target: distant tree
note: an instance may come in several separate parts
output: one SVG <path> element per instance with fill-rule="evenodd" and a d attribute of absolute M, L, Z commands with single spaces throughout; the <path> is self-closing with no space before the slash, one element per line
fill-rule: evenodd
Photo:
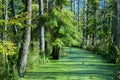
<path fill-rule="evenodd" d="M 98 4 L 98 0 L 96 0 L 93 2 L 93 6 L 94 18 L 93 29 L 92 40 L 92 44 L 93 46 L 96 45 L 96 30 L 97 24 L 96 26 L 97 22 L 96 18 L 97 12 L 96 14 L 97 10 L 98 5 L 97 7 Z"/>
<path fill-rule="evenodd" d="M 74 8 L 73 11 L 74 9 L 75 20 L 76 18 L 76 0 L 73 1 Z"/>
<path fill-rule="evenodd" d="M 87 45 L 88 41 L 87 29 L 88 25 L 88 10 L 87 12 L 88 8 L 88 1 L 86 0 L 84 2 L 84 21 L 83 34 L 83 44 L 84 46 Z"/>
<path fill-rule="evenodd" d="M 78 0 L 78 5 L 77 3 L 78 9 L 78 17 L 77 15 L 78 19 L 78 23 L 80 20 L 80 0 Z"/>
<path fill-rule="evenodd" d="M 113 45 L 116 45 L 114 46 L 118 45 L 118 40 L 117 31 L 118 33 L 117 29 L 118 25 L 117 27 L 117 0 L 114 0 L 113 4 L 114 2 L 113 7 L 113 12 L 114 10 L 113 16 L 114 14 L 113 21 L 113 35 L 114 33 L 113 40 Z"/>
<path fill-rule="evenodd" d="M 70 0 L 71 6 L 71 13 L 73 10 L 73 0 Z"/>
<path fill-rule="evenodd" d="M 114 8 L 113 6 L 114 14 L 113 25 L 114 26 L 113 29 L 114 27 L 113 31 L 114 29 L 113 34 L 114 34 L 113 41 L 114 45 L 118 46 L 119 48 L 120 44 L 120 1 L 118 0 L 114 0 Z"/>

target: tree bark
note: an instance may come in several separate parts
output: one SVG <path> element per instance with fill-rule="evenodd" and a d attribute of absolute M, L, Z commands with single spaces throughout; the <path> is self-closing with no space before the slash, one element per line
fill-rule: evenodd
<path fill-rule="evenodd" d="M 87 31 L 88 27 L 87 29 L 88 25 L 88 16 L 87 12 L 88 8 L 88 0 L 85 0 L 84 3 L 84 22 L 83 35 L 83 46 L 89 45 L 88 44 L 88 36 Z"/>
<path fill-rule="evenodd" d="M 18 62 L 18 73 L 20 77 L 24 77 L 24 73 L 26 68 L 27 58 L 27 56 L 29 48 L 30 43 L 31 31 L 31 27 L 29 26 L 27 27 L 25 27 L 25 31 L 23 32 L 26 32 L 22 35 L 25 36 L 23 38 L 23 42 L 21 43 L 21 47 L 19 51 Z M 26 5 L 25 9 L 26 8 L 25 10 L 29 13 L 28 14 L 29 19 L 27 21 L 26 19 L 26 24 L 29 25 L 31 25 L 31 21 L 32 9 L 32 0 L 27 0 L 25 5 Z"/>
<path fill-rule="evenodd" d="M 71 13 L 73 10 L 73 4 L 72 6 L 73 1 L 72 0 L 70 1 L 71 5 Z"/>
<path fill-rule="evenodd" d="M 110 59 L 113 61 L 116 63 L 117 62 L 119 62 L 119 59 L 115 59 L 120 57 L 118 57 L 119 53 L 116 48 L 116 46 L 119 50 L 120 46 L 120 1 L 118 0 L 113 0 L 113 14 L 112 27 L 113 27 L 112 31 L 113 35 L 113 44 L 108 47 L 110 47 L 109 50 L 109 54 L 110 52 L 113 56 L 114 54 L 114 60 Z"/>
<path fill-rule="evenodd" d="M 80 20 L 80 0 L 78 0 L 78 23 Z"/>
<path fill-rule="evenodd" d="M 2 0 L 2 5 L 4 5 L 3 9 L 2 7 L 3 16 L 2 14 L 3 20 L 5 20 L 5 22 L 2 28 L 3 28 L 4 32 L 2 32 L 2 41 L 5 41 L 7 38 L 7 34 L 6 33 L 7 29 L 7 25 L 8 15 L 8 1 L 6 0 Z M 5 67 L 4 65 L 5 69 L 4 71 L 6 72 L 6 79 L 9 79 L 10 75 L 9 77 L 9 73 L 10 71 L 9 70 L 8 57 L 6 54 L 2 56 L 4 56 L 5 63 Z"/>
<path fill-rule="evenodd" d="M 11 7 L 11 9 L 12 17 L 16 16 L 15 15 L 15 11 L 14 0 L 12 0 L 10 1 Z M 17 32 L 17 28 L 14 24 L 13 29 L 14 27 L 14 34 L 17 34 L 18 30 Z"/>
<path fill-rule="evenodd" d="M 53 46 L 52 50 L 52 54 L 51 55 L 53 60 L 59 60 L 60 54 L 60 48 L 57 46 Z"/>
<path fill-rule="evenodd" d="M 94 23 L 93 30 L 92 41 L 92 45 L 95 46 L 96 42 L 96 2 L 94 2 L 94 21 L 93 25 Z"/>
<path fill-rule="evenodd" d="M 75 21 L 76 19 L 76 1 L 74 0 L 74 11 Z"/>
<path fill-rule="evenodd" d="M 50 55 L 49 46 L 50 48 L 49 44 L 50 44 L 48 40 L 45 40 L 45 56 L 47 56 L 47 57 Z M 50 0 L 45 0 L 46 5 L 45 6 L 45 12 L 49 13 L 49 3 L 48 5 L 49 1 Z M 48 33 L 49 33 L 48 26 L 45 27 L 45 32 Z M 47 34 L 46 33 L 46 35 L 47 35 Z"/>
<path fill-rule="evenodd" d="M 118 9 L 117 14 L 117 43 L 120 48 L 120 0 L 117 0 L 117 11 Z"/>
<path fill-rule="evenodd" d="M 46 0 L 46 12 L 50 11 L 48 10 L 49 8 L 48 9 L 49 5 L 48 4 L 49 0 Z"/>
<path fill-rule="evenodd" d="M 3 19 L 6 21 L 3 27 L 3 30 L 6 31 L 7 29 L 7 24 L 6 23 L 8 19 L 8 1 L 6 0 L 2 0 L 2 4 L 6 6 L 2 9 L 3 13 Z M 2 34 L 2 40 L 6 39 L 7 37 L 6 33 L 4 31 Z"/>
<path fill-rule="evenodd" d="M 44 30 L 44 26 L 41 24 L 39 24 L 40 30 L 40 39 L 39 44 L 40 42 L 40 48 L 42 56 L 42 63 L 45 63 L 45 43 Z M 43 4 L 43 0 L 39 0 L 39 16 L 42 16 L 44 12 Z M 38 22 L 41 23 L 41 21 Z"/>
<path fill-rule="evenodd" d="M 113 23 L 113 35 L 114 33 L 113 38 L 113 45 L 118 46 L 120 46 L 120 1 L 118 0 L 114 0 L 114 4 L 113 8 L 114 12 Z"/>

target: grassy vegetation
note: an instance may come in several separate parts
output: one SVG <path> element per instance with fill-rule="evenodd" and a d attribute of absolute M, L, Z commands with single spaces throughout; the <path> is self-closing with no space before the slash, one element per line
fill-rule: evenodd
<path fill-rule="evenodd" d="M 25 77 L 18 80 L 114 80 L 115 75 L 116 71 L 118 71 L 120 68 L 118 65 L 112 64 L 107 62 L 107 60 L 106 60 L 100 56 L 90 52 L 86 51 L 82 49 L 72 48 L 71 53 L 70 52 L 69 54 L 70 50 L 69 48 L 65 48 L 65 50 L 64 51 L 68 53 L 66 57 L 61 57 L 61 59 L 56 61 L 57 60 L 52 60 L 49 62 L 43 65 L 39 65 L 39 67 L 37 68 L 32 69 L 32 68 L 27 70 L 25 74 Z M 36 63 L 35 61 L 34 63 Z"/>

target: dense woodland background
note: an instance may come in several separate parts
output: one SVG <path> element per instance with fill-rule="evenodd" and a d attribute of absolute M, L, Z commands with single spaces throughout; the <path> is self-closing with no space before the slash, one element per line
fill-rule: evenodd
<path fill-rule="evenodd" d="M 40 65 L 42 65 L 46 63 L 51 59 L 58 60 L 61 55 L 64 56 L 67 54 L 63 52 L 63 48 L 64 46 L 73 47 L 84 48 L 91 51 L 95 52 L 97 54 L 101 55 L 106 58 L 109 62 L 113 63 L 118 64 L 120 63 L 120 0 L 32 0 L 0 0 L 0 80 L 15 80 L 19 78 L 17 77 L 24 77 L 24 74 L 26 70 L 31 68 L 35 68 Z"/>

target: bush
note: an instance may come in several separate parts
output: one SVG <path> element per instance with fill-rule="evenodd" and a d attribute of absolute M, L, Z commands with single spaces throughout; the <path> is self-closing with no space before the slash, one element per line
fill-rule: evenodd
<path fill-rule="evenodd" d="M 41 62 L 41 57 L 39 53 L 40 53 L 40 51 L 36 49 L 33 50 L 31 49 L 28 54 L 28 57 L 27 62 L 28 60 L 27 65 L 27 69 L 25 70 L 28 70 L 36 68 L 39 66 L 40 66 Z"/>

